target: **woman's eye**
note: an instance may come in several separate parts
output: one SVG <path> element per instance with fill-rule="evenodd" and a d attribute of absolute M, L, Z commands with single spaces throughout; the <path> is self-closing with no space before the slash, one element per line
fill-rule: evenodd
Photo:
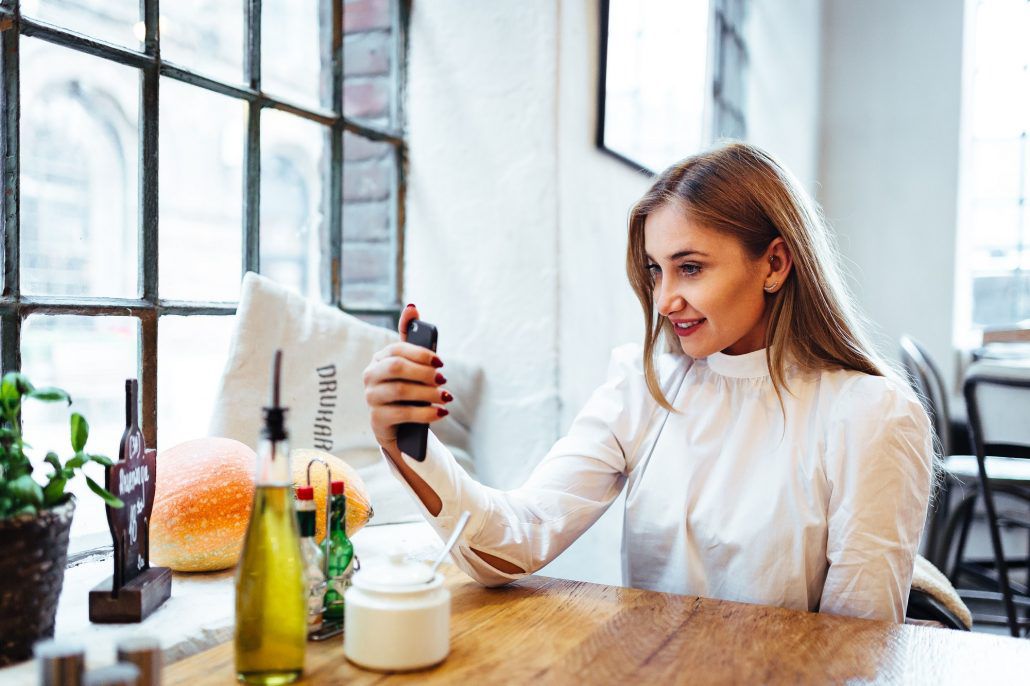
<path fill-rule="evenodd" d="M 689 276 L 693 276 L 699 274 L 701 270 L 701 265 L 693 263 L 688 263 L 680 266 L 680 268 L 682 273 Z"/>
<path fill-rule="evenodd" d="M 646 266 L 648 272 L 652 278 L 657 278 L 661 273 L 661 268 L 656 264 L 650 264 Z"/>

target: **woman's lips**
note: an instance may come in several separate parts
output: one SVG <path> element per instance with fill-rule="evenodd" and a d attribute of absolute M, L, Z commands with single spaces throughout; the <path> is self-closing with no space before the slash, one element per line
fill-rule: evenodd
<path fill-rule="evenodd" d="M 674 323 L 674 330 L 677 335 L 681 337 L 689 336 L 693 334 L 702 326 L 706 323 L 707 319 L 702 319 L 688 328 L 683 328 Z"/>

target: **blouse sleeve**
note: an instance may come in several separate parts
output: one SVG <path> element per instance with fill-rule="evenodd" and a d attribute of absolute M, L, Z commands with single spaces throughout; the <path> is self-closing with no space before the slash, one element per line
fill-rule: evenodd
<path fill-rule="evenodd" d="M 933 448 L 929 422 L 919 401 L 893 382 L 881 377 L 866 376 L 856 380 L 837 404 L 835 419 L 829 422 L 825 457 L 829 488 L 827 555 L 829 566 L 820 602 L 820 611 L 843 615 L 899 622 L 904 620 L 916 552 L 926 514 L 932 478 Z"/>
<path fill-rule="evenodd" d="M 403 457 L 409 466 L 441 497 L 442 509 L 435 518 L 412 493 L 416 506 L 442 539 L 449 536 L 464 509 L 472 516 L 452 555 L 460 568 L 485 586 L 501 585 L 525 576 L 503 573 L 481 559 L 472 549 L 498 557 L 531 573 L 546 565 L 567 548 L 603 514 L 622 489 L 626 478 L 626 455 L 623 449 L 635 439 L 642 401 L 638 396 L 642 380 L 639 346 L 624 346 L 613 351 L 606 382 L 596 390 L 574 421 L 568 433 L 555 444 L 520 488 L 504 491 L 478 484 L 458 465 L 448 449 L 430 432 L 426 458 L 422 463 Z M 411 490 L 390 459 L 386 461 L 406 490 Z"/>

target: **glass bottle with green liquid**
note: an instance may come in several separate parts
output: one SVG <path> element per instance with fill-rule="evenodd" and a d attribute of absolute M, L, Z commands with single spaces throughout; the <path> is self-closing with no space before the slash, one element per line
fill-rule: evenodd
<path fill-rule="evenodd" d="M 281 351 L 275 351 L 271 406 L 264 408 L 264 426 L 257 454 L 256 487 L 251 516 L 236 577 L 235 663 L 238 681 L 273 686 L 295 681 L 303 672 L 307 633 L 306 593 L 299 531 L 293 500 L 292 475 L 289 462 L 288 436 L 285 427 L 285 410 L 279 403 Z"/>
<path fill-rule="evenodd" d="M 344 594 L 353 574 L 355 558 L 353 546 L 346 533 L 346 498 L 344 481 L 335 480 L 331 482 L 331 494 L 328 539 L 328 587 L 325 597 L 325 606 L 324 619 L 329 622 L 342 624 L 344 617 Z"/>

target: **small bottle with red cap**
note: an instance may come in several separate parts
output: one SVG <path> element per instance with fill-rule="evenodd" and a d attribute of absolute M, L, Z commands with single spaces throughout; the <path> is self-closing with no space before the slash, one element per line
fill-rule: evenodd
<path fill-rule="evenodd" d="M 310 635 L 322 628 L 326 587 L 325 566 L 325 555 L 316 541 L 316 506 L 314 500 L 314 490 L 312 486 L 297 486 L 296 491 L 296 506 L 298 523 L 300 531 L 306 594 L 308 635 Z"/>
<path fill-rule="evenodd" d="M 333 480 L 331 484 L 331 491 L 328 556 L 328 586 L 325 596 L 325 621 L 342 623 L 344 615 L 344 594 L 349 584 L 355 568 L 355 560 L 353 546 L 346 533 L 346 506 L 345 483 L 340 480 Z"/>

